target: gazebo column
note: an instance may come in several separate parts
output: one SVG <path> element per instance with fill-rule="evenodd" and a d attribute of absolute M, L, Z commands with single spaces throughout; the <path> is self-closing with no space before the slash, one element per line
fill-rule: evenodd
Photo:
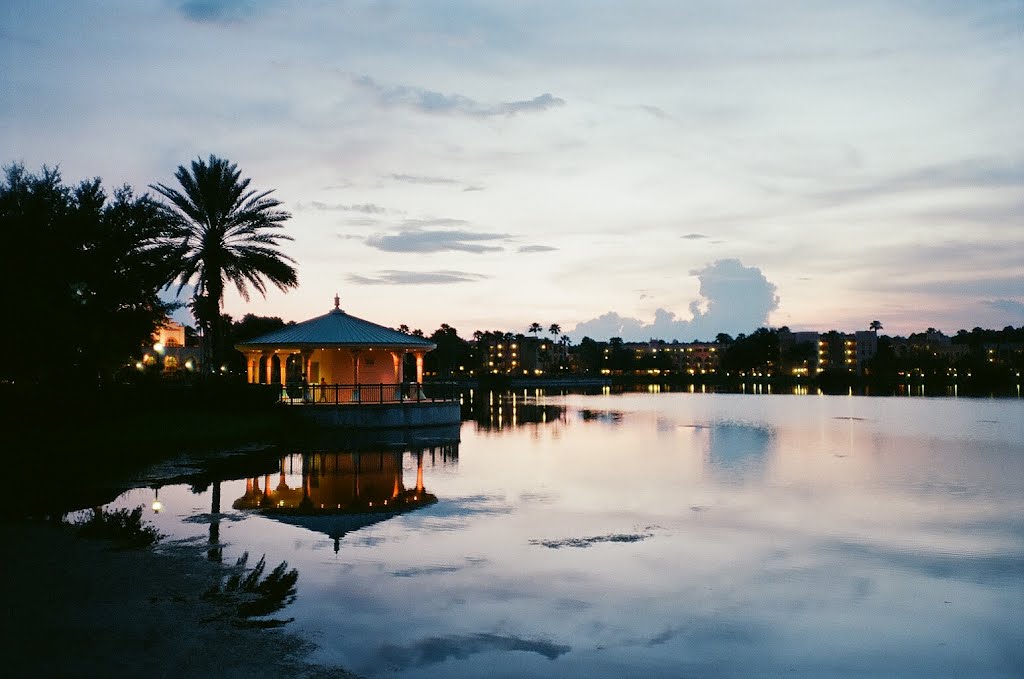
<path fill-rule="evenodd" d="M 304 386 L 304 392 L 303 397 L 305 401 L 313 401 L 313 396 L 310 388 L 312 383 L 311 376 L 311 367 L 312 363 L 311 359 L 313 352 L 312 348 L 301 351 L 302 371 Z"/>
<path fill-rule="evenodd" d="M 361 402 L 359 383 L 359 372 L 361 351 L 357 349 L 352 350 L 353 362 L 353 382 L 354 386 L 351 399 L 352 402 Z"/>
<path fill-rule="evenodd" d="M 286 369 L 288 356 L 290 355 L 291 351 L 279 351 L 275 352 L 278 357 L 279 363 L 279 373 L 281 388 L 281 400 L 288 400 Z"/>
<path fill-rule="evenodd" d="M 416 379 L 418 392 L 417 397 L 420 399 L 426 398 L 422 388 L 423 374 L 424 352 L 414 352 L 416 363 Z"/>
<path fill-rule="evenodd" d="M 252 384 L 258 381 L 258 372 L 260 356 L 260 353 L 256 352 L 246 352 L 247 374 L 247 382 Z"/>
<path fill-rule="evenodd" d="M 416 452 L 417 460 L 417 469 L 416 486 L 415 488 L 418 494 L 422 494 L 424 490 L 423 475 L 423 451 L 421 449 Z"/>
<path fill-rule="evenodd" d="M 394 371 L 394 382 L 396 385 L 394 397 L 395 400 L 402 400 L 403 364 L 404 352 L 393 351 L 390 352 L 393 359 Z"/>

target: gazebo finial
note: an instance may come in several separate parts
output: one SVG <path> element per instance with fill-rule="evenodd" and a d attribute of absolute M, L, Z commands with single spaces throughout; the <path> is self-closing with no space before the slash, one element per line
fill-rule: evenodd
<path fill-rule="evenodd" d="M 336 293 L 334 297 L 334 307 L 336 310 L 340 310 L 340 299 L 338 294 Z"/>

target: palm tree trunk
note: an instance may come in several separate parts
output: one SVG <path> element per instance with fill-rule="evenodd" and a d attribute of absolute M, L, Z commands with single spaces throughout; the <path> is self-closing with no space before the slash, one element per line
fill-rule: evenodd
<path fill-rule="evenodd" d="M 209 346 L 211 361 L 210 368 L 217 373 L 223 360 L 223 323 L 220 309 L 223 295 L 223 281 L 218 277 L 212 277 L 207 282 L 207 312 L 209 316 L 210 339 Z"/>

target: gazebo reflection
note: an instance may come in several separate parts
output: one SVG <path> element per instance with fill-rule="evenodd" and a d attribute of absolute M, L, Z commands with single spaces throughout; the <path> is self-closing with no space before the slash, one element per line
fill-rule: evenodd
<path fill-rule="evenodd" d="M 411 487 L 406 485 L 404 465 L 406 450 L 383 450 L 352 452 L 320 452 L 292 454 L 282 459 L 279 473 L 247 478 L 245 494 L 233 502 L 233 508 L 241 510 L 257 510 L 274 519 L 326 534 L 334 539 L 334 550 L 338 552 L 340 540 L 345 534 L 435 502 L 437 498 L 424 488 L 424 466 L 446 465 L 457 462 L 458 443 L 415 449 L 409 452 L 410 460 L 415 462 L 415 480 Z"/>

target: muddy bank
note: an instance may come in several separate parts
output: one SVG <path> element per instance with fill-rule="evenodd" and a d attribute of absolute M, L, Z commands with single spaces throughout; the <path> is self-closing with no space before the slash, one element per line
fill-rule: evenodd
<path fill-rule="evenodd" d="M 231 602 L 207 593 L 223 574 L 221 567 L 202 559 L 201 552 L 207 545 L 161 544 L 152 549 L 131 550 L 119 549 L 107 541 L 84 539 L 68 526 L 38 521 L 25 521 L 0 524 L 7 557 L 0 592 L 6 608 L 0 633 L 4 652 L 6 676 L 110 677 L 115 676 L 178 677 L 353 677 L 341 669 L 313 666 L 302 660 L 313 646 L 288 632 L 287 626 L 277 629 L 256 629 L 244 626 Z"/>

